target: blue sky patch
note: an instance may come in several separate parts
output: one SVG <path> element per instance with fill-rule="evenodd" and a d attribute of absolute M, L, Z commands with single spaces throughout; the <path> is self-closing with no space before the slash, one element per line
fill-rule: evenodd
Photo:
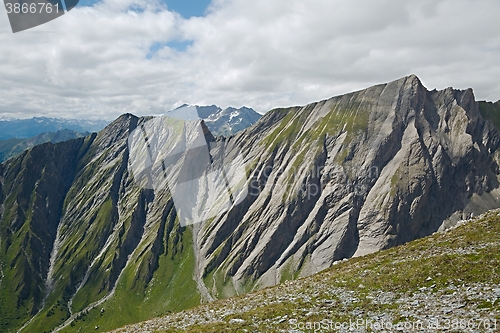
<path fill-rule="evenodd" d="M 191 40 L 183 40 L 181 41 L 171 41 L 165 44 L 168 46 L 168 47 L 180 52 L 185 52 L 188 47 L 193 45 L 193 41 Z"/>
<path fill-rule="evenodd" d="M 205 15 L 207 9 L 211 2 L 211 0 L 163 0 L 167 6 L 170 11 L 174 11 L 178 13 L 185 18 L 189 18 L 195 16 L 201 17 Z"/>
<path fill-rule="evenodd" d="M 144 8 L 135 4 L 132 5 L 128 7 L 128 10 L 131 11 L 138 13 L 142 13 L 144 12 Z"/>
<path fill-rule="evenodd" d="M 78 7 L 83 6 L 91 6 L 100 1 L 92 0 L 80 0 L 78 3 Z"/>
<path fill-rule="evenodd" d="M 184 40 L 180 41 L 176 40 L 177 41 L 161 42 L 157 42 L 153 43 L 150 47 L 147 55 L 146 56 L 147 59 L 151 59 L 154 55 L 156 53 L 165 47 L 168 47 L 175 50 L 179 52 L 184 52 L 187 48 L 193 44 L 193 40 Z"/>
<path fill-rule="evenodd" d="M 162 0 L 167 6 L 169 11 L 174 11 L 178 13 L 186 19 L 194 16 L 199 17 L 205 16 L 207 9 L 211 2 L 211 0 Z M 91 6 L 100 1 L 98 0 L 80 0 L 77 6 Z"/>

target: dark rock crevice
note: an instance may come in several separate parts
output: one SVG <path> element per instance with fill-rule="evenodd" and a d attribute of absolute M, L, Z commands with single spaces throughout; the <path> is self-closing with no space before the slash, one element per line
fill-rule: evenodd
<path fill-rule="evenodd" d="M 146 221 L 147 205 L 154 200 L 154 194 L 152 190 L 142 190 L 139 196 L 137 204 L 131 219 L 129 228 L 127 231 L 123 225 L 120 231 L 120 243 L 118 247 L 118 251 L 113 260 L 111 271 L 109 275 L 109 290 L 112 290 L 121 272 L 125 267 L 129 256 L 135 249 L 139 243 L 144 232 L 144 226 Z"/>

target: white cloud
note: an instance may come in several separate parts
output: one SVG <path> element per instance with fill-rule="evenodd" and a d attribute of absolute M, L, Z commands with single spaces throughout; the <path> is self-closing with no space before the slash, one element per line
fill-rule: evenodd
<path fill-rule="evenodd" d="M 184 102 L 195 104 L 217 104 L 222 107 L 247 105 L 263 112 L 275 107 L 304 104 L 415 73 L 429 88 L 453 86 L 460 88 L 473 87 L 479 99 L 500 100 L 500 34 L 500 22 L 497 18 L 500 8 L 499 1 L 433 0 L 412 1 L 392 0 L 253 0 L 214 0 L 207 17 L 186 19 L 169 11 L 161 2 L 152 0 L 105 0 L 92 7 L 77 7 L 59 19 L 24 32 L 12 34 L 4 11 L 0 15 L 0 115 L 23 117 L 38 115 L 87 118 L 113 118 L 127 111 L 139 115 L 160 113 Z M 165 46 L 147 58 L 152 46 L 183 40 L 193 40 L 184 53 Z"/>

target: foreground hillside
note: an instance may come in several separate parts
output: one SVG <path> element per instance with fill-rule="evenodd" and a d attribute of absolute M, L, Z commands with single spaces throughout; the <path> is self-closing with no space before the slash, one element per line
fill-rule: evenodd
<path fill-rule="evenodd" d="M 416 332 L 422 331 L 483 332 L 500 332 L 500 210 L 488 213 L 472 221 L 464 221 L 458 227 L 384 251 L 343 261 L 329 269 L 310 277 L 288 282 L 240 297 L 219 301 L 176 314 L 119 329 L 114 333 L 163 332 L 293 332 L 335 331 L 342 326 L 350 325 L 358 332 L 382 331 L 382 325 L 390 331 Z"/>

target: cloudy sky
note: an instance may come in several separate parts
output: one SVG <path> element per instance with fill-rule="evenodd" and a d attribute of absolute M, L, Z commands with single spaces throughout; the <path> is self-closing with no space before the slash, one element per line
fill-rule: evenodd
<path fill-rule="evenodd" d="M 203 105 L 214 104 L 221 106 L 249 106 L 262 113 L 276 107 L 306 104 L 415 73 L 429 89 L 452 86 L 458 88 L 474 88 L 476 99 L 500 100 L 500 1 L 494 0 L 209 0 L 81 0 L 77 7 L 54 21 L 16 34 L 12 34 L 5 7 L 0 9 L 0 116 L 24 118 L 34 116 L 112 119 L 127 111 L 137 115 L 158 114 L 184 103 Z"/>

